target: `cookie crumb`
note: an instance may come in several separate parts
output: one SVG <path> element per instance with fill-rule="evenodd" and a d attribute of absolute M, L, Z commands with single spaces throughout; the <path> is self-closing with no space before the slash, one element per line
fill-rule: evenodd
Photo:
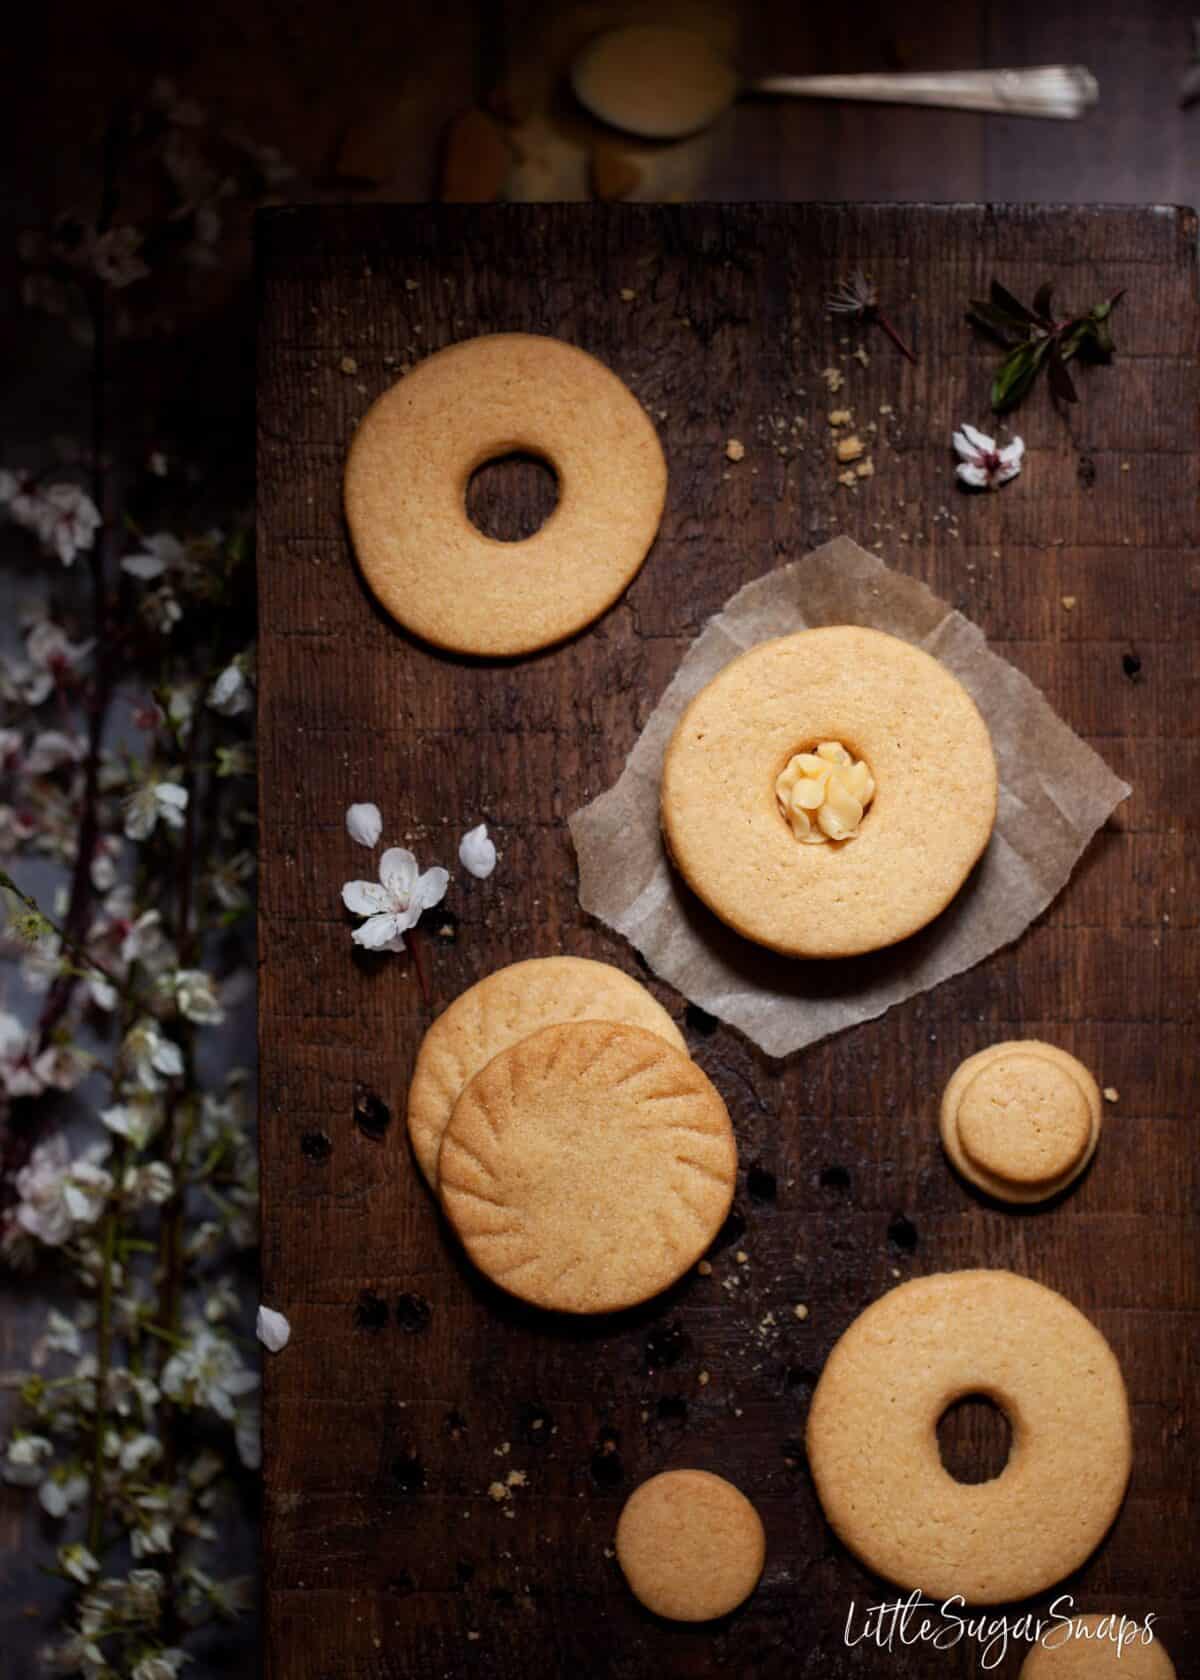
<path fill-rule="evenodd" d="M 865 347 L 861 345 L 854 350 L 853 355 L 863 368 L 869 367 L 870 363 L 870 356 Z"/>
<path fill-rule="evenodd" d="M 415 279 L 407 278 L 404 283 L 406 291 L 413 292 L 418 289 L 418 283 Z"/>
<path fill-rule="evenodd" d="M 874 476 L 875 469 L 874 464 L 872 459 L 868 458 L 858 462 L 855 467 L 855 474 L 859 479 L 868 478 Z"/>
<path fill-rule="evenodd" d="M 509 1490 L 505 1483 L 495 1479 L 489 1485 L 487 1490 L 489 1498 L 496 1504 L 501 1504 L 510 1499 L 511 1495 Z"/>
<path fill-rule="evenodd" d="M 342 357 L 340 364 L 340 369 L 343 374 L 350 375 L 357 373 L 358 369 L 358 365 L 356 359 L 351 356 L 347 355 Z"/>
<path fill-rule="evenodd" d="M 704 1387 L 708 1385 L 710 1381 L 710 1373 L 706 1370 L 701 1370 L 698 1374 L 697 1380 L 700 1387 Z"/>
<path fill-rule="evenodd" d="M 517 1469 L 511 1469 L 505 1478 L 506 1484 L 509 1488 L 518 1487 L 524 1487 L 527 1483 L 527 1472 Z"/>
<path fill-rule="evenodd" d="M 852 423 L 852 412 L 848 409 L 839 409 L 828 412 L 828 422 L 830 427 L 835 429 Z"/>
<path fill-rule="evenodd" d="M 837 459 L 843 463 L 855 461 L 865 453 L 865 447 L 860 438 L 854 433 L 838 440 L 835 446 Z"/>
<path fill-rule="evenodd" d="M 1065 595 L 1061 597 L 1062 607 L 1067 611 L 1073 610 L 1077 603 L 1077 597 L 1073 595 Z"/>
<path fill-rule="evenodd" d="M 1117 1088 L 1113 1086 L 1106 1086 L 1103 1091 L 1103 1095 L 1106 1101 L 1110 1103 L 1116 1103 L 1119 1099 L 1120 1094 Z"/>
<path fill-rule="evenodd" d="M 840 391 L 844 383 L 844 376 L 840 369 L 834 366 L 829 366 L 822 370 L 822 377 L 832 395 Z"/>
<path fill-rule="evenodd" d="M 478 1630 L 468 1630 L 467 1635 L 468 1641 L 473 1642 L 478 1641 L 481 1636 Z"/>
<path fill-rule="evenodd" d="M 799 1320 L 803 1321 L 807 1319 L 809 1315 L 809 1309 L 807 1305 L 802 1303 L 797 1303 L 793 1309 L 794 1316 Z"/>
<path fill-rule="evenodd" d="M 1123 472 L 1129 472 L 1131 469 L 1131 463 L 1128 461 L 1123 461 L 1120 465 L 1120 470 Z"/>
<path fill-rule="evenodd" d="M 843 486 L 849 488 L 855 488 L 858 481 L 858 476 L 853 468 L 850 468 L 845 471 L 837 475 L 837 482 Z"/>
<path fill-rule="evenodd" d="M 507 1456 L 511 1449 L 511 1445 L 509 1441 L 503 1441 L 499 1446 L 494 1449 L 494 1456 Z"/>
<path fill-rule="evenodd" d="M 746 1250 L 738 1250 L 735 1255 L 736 1264 L 743 1265 L 748 1264 L 749 1256 Z"/>
<path fill-rule="evenodd" d="M 731 461 L 738 462 L 745 457 L 745 445 L 736 438 L 730 438 L 727 442 L 725 448 L 726 457 Z"/>
<path fill-rule="evenodd" d="M 712 1275 L 713 1268 L 709 1261 L 702 1259 L 697 1263 L 697 1272 L 702 1276 L 708 1276 Z"/>
<path fill-rule="evenodd" d="M 627 287 L 622 287 L 619 294 L 621 301 L 626 302 L 633 302 L 638 295 L 634 289 Z"/>

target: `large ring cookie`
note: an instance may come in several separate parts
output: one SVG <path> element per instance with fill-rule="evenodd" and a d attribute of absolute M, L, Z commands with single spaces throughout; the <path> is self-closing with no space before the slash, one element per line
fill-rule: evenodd
<path fill-rule="evenodd" d="M 1034 1039 L 994 1044 L 966 1059 L 955 1071 L 947 1085 L 941 1102 L 940 1129 L 943 1146 L 955 1169 L 972 1184 L 996 1198 L 1019 1204 L 1039 1203 L 1061 1192 L 1083 1173 L 1096 1149 L 1102 1124 L 1102 1097 L 1094 1076 L 1075 1057 L 1053 1045 Z"/>
<path fill-rule="evenodd" d="M 429 356 L 373 403 L 355 433 L 345 468 L 344 496 L 347 521 L 363 576 L 380 603 L 406 628 L 437 647 L 471 655 L 512 656 L 554 644 L 595 620 L 616 600 L 638 571 L 655 536 L 664 504 L 668 471 L 655 428 L 632 392 L 598 360 L 574 346 L 548 337 L 499 333 L 463 341 Z M 523 542 L 498 542 L 477 529 L 466 514 L 465 498 L 470 476 L 483 463 L 517 450 L 541 456 L 558 475 L 559 502 L 539 530 Z"/>
<path fill-rule="evenodd" d="M 891 1291 L 860 1315 L 835 1345 L 814 1394 L 807 1429 L 808 1458 L 821 1504 L 837 1535 L 868 1567 L 890 1580 L 940 1601 L 959 1593 L 971 1604 L 1025 1599 L 1060 1580 L 1086 1559 L 1109 1528 L 1124 1495 L 1131 1464 L 1131 1423 L 1125 1387 L 1117 1361 L 1103 1336 L 1069 1301 L 1041 1284 L 1005 1271 L 970 1270 L 918 1278 Z M 973 1486 L 958 1482 L 943 1468 L 937 1438 L 938 1421 L 948 1406 L 971 1393 L 987 1396 L 1006 1413 L 1012 1429 L 1011 1457 L 999 1477 Z"/>
<path fill-rule="evenodd" d="M 929 654 L 906 642 L 870 628 L 840 626 L 809 630 L 759 645 L 732 661 L 690 702 L 667 748 L 662 774 L 661 821 L 671 857 L 690 886 L 714 913 L 744 936 L 787 955 L 832 959 L 892 945 L 930 922 L 954 897 L 987 845 L 996 814 L 997 774 L 988 728 L 965 688 Z M 794 755 L 824 741 L 836 741 L 868 765 L 876 790 L 857 835 L 836 845 L 800 845 L 778 807 L 775 782 Z"/>
<path fill-rule="evenodd" d="M 637 980 L 611 965 L 589 959 L 563 956 L 527 959 L 493 972 L 461 994 L 431 1025 L 422 1041 L 408 1095 L 407 1120 L 413 1151 L 429 1185 L 437 1186 L 439 1150 L 454 1107 L 463 1087 L 498 1053 L 547 1025 L 584 1020 L 604 1020 L 645 1028 L 686 1054 L 686 1041 L 665 1009 Z"/>

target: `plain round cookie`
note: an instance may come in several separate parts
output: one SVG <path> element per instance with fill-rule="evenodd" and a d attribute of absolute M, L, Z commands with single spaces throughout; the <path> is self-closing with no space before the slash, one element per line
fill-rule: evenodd
<path fill-rule="evenodd" d="M 1019 1680 L 1174 1680 L 1176 1670 L 1169 1656 L 1156 1638 L 1144 1645 L 1138 1633 L 1130 1643 L 1120 1642 L 1121 1613 L 1079 1615 L 1071 1620 L 1071 1629 L 1084 1630 L 1093 1637 L 1081 1637 L 1077 1632 L 1068 1638 L 1065 1626 L 1048 1635 L 1049 1645 L 1037 1645 L 1030 1652 L 1020 1670 Z M 1127 1618 L 1131 1631 L 1135 1618 Z"/>
<path fill-rule="evenodd" d="M 679 1621 L 700 1622 L 728 1614 L 752 1593 L 761 1575 L 765 1559 L 765 1537 L 762 1522 L 750 1501 L 730 1482 L 709 1472 L 687 1469 L 659 1473 L 640 1485 L 623 1505 L 615 1536 L 616 1556 L 630 1589 L 644 1605 L 659 1616 Z"/>
<path fill-rule="evenodd" d="M 843 1543 L 876 1573 L 939 1601 L 960 1593 L 968 1603 L 987 1604 L 1026 1598 L 1062 1579 L 1089 1556 L 1110 1526 L 1125 1492 L 1131 1465 L 1131 1424 L 1125 1385 L 1115 1357 L 1101 1333 L 1064 1297 L 1036 1282 L 1005 1271 L 968 1270 L 919 1278 L 896 1288 L 862 1312 L 833 1348 L 813 1396 L 807 1428 L 808 1461 L 825 1515 Z M 978 1485 L 959 1483 L 943 1467 L 936 1433 L 940 1416 L 958 1398 L 984 1394 L 1005 1411 L 1013 1433 L 1009 1461 L 999 1476 Z"/>
<path fill-rule="evenodd" d="M 408 1096 L 407 1121 L 414 1152 L 426 1180 L 436 1188 L 438 1152 L 455 1103 L 465 1084 L 500 1051 L 547 1025 L 586 1019 L 600 1019 L 643 1027 L 686 1054 L 686 1041 L 667 1012 L 637 980 L 611 965 L 581 957 L 532 958 L 497 970 L 461 994 L 432 1024 L 422 1040 Z"/>
<path fill-rule="evenodd" d="M 498 657 L 531 652 L 564 639 L 599 617 L 631 583 L 655 538 L 665 501 L 667 468 L 655 427 L 633 393 L 595 357 L 558 339 L 514 333 L 468 339 L 428 356 L 372 404 L 354 434 L 345 468 L 343 505 L 363 578 L 380 603 L 409 631 L 438 647 L 459 653 Z M 558 504 L 537 532 L 519 543 L 490 539 L 471 522 L 465 507 L 471 473 L 486 462 L 518 450 L 541 457 L 554 469 L 558 482 Z"/>
<path fill-rule="evenodd" d="M 680 720 L 664 755 L 660 818 L 670 855 L 693 891 L 715 914 L 745 937 L 787 955 L 815 958 L 847 957 L 894 944 L 932 921 L 956 894 L 989 842 L 997 808 L 997 773 L 989 732 L 972 698 L 952 674 L 920 648 L 871 628 L 840 626 L 808 630 L 758 645 L 732 661 L 694 698 Z M 797 842 L 776 804 L 775 780 L 795 753 L 835 740 L 866 762 L 875 783 L 875 796 L 855 837 L 840 843 L 808 847 Z"/>
<path fill-rule="evenodd" d="M 453 1110 L 439 1156 L 439 1187 L 445 1211 L 477 1268 L 510 1293 L 543 1308 L 574 1314 L 623 1310 L 661 1292 L 687 1271 L 711 1244 L 727 1215 L 735 1187 L 736 1149 L 727 1109 L 715 1087 L 687 1055 L 639 1027 L 592 1021 L 546 1027 L 495 1056 L 465 1087 Z"/>
<path fill-rule="evenodd" d="M 968 1058 L 955 1070 L 943 1093 L 939 1123 L 943 1147 L 956 1170 L 973 1185 L 996 1198 L 1022 1204 L 1041 1202 L 1059 1193 L 1082 1174 L 1095 1152 L 1101 1129 L 1103 1105 L 1098 1084 L 1087 1068 L 1068 1052 L 1042 1041 L 1030 1039 L 997 1043 Z M 1055 1102 L 1070 1109 L 1066 1124 L 1054 1129 L 1034 1098 Z M 1087 1116 L 1086 1136 L 1079 1145 L 1079 1104 Z M 1007 1110 L 1000 1105 L 1006 1093 L 1011 1099 Z"/>

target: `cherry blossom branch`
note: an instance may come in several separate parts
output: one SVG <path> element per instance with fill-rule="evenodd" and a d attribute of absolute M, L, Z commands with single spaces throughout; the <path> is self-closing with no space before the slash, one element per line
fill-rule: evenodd
<path fill-rule="evenodd" d="M 59 938 L 63 950 L 74 958 L 79 967 L 71 976 L 76 980 L 90 969 L 106 981 L 117 994 L 132 1001 L 138 1001 L 135 989 L 106 964 L 87 951 L 68 934 L 66 928 L 45 912 L 34 898 L 19 887 L 7 872 L 0 870 L 0 888 L 8 891 L 22 903 L 26 909 Z M 45 1048 L 45 1043 L 39 1039 L 39 1049 Z"/>

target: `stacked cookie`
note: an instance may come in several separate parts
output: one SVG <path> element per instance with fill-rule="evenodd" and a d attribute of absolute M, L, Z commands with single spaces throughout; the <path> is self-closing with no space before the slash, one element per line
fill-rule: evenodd
<path fill-rule="evenodd" d="M 500 970 L 467 991 L 438 1018 L 423 1040 L 409 1094 L 408 1125 L 417 1160 L 474 1265 L 508 1292 L 542 1308 L 572 1313 L 612 1312 L 642 1302 L 677 1281 L 708 1248 L 728 1213 L 735 1185 L 736 1149 L 727 1109 L 715 1087 L 689 1057 L 678 1029 L 650 993 L 620 970 L 584 958 L 532 959 Z"/>

